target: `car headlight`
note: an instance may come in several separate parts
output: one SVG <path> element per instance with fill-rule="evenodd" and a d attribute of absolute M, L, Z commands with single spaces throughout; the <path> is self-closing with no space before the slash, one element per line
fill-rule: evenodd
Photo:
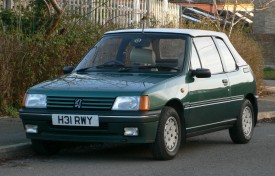
<path fill-rule="evenodd" d="M 30 108 L 46 108 L 47 104 L 47 99 L 46 95 L 42 94 L 26 94 L 24 99 L 23 102 L 23 107 Z"/>
<path fill-rule="evenodd" d="M 122 97 L 117 97 L 114 104 L 113 105 L 112 110 L 123 110 L 138 111 L 138 110 L 142 111 L 149 110 L 149 100 L 148 96 L 120 96 Z"/>

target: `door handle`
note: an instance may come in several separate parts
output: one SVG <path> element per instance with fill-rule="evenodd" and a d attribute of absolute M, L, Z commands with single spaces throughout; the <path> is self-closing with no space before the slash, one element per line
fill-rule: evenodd
<path fill-rule="evenodd" d="M 225 86 L 228 85 L 228 80 L 227 79 L 223 79 L 222 81 Z"/>

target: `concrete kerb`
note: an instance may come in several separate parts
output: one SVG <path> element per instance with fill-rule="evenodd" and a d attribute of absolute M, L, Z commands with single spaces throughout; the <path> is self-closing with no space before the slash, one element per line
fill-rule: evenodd
<path fill-rule="evenodd" d="M 265 86 L 265 90 L 264 91 L 265 95 L 275 95 L 275 87 L 269 86 Z"/>
<path fill-rule="evenodd" d="M 258 115 L 258 121 L 261 121 L 265 119 L 271 119 L 275 118 L 275 111 L 271 111 L 269 112 L 259 112 Z"/>
<path fill-rule="evenodd" d="M 12 145 L 4 146 L 0 146 L 0 160 L 12 159 L 20 157 L 23 157 L 34 154 L 34 153 L 31 148 L 31 143 L 29 142 L 25 143 L 21 143 Z"/>

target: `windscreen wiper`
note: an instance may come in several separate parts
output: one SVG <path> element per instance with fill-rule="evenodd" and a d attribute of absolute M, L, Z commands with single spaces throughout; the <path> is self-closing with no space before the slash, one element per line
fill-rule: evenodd
<path fill-rule="evenodd" d="M 165 66 L 156 65 L 158 66 L 140 66 L 137 68 L 144 69 L 148 69 L 146 68 L 152 69 L 153 68 L 157 69 L 172 70 L 179 71 L 181 70 L 175 67 Z"/>
<path fill-rule="evenodd" d="M 131 66 L 126 67 L 128 66 L 126 66 L 119 68 L 118 72 L 119 71 L 120 72 L 126 72 L 135 68 Z"/>
<path fill-rule="evenodd" d="M 83 72 L 88 70 L 92 68 L 111 68 L 124 67 L 124 65 L 116 64 L 111 65 L 107 64 L 103 64 L 101 65 L 100 65 L 88 67 L 82 68 L 75 71 L 78 72 Z"/>
<path fill-rule="evenodd" d="M 94 66 L 90 66 L 92 67 L 87 67 L 76 70 L 76 72 L 81 72 L 88 71 L 86 70 L 96 67 Z"/>
<path fill-rule="evenodd" d="M 101 65 L 97 65 L 96 68 L 111 68 L 124 67 L 124 65 L 120 64 L 111 64 L 113 65 L 107 64 L 103 64 Z"/>

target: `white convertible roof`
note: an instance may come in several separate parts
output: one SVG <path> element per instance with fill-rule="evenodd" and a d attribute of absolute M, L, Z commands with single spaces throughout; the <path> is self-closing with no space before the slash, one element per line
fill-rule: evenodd
<path fill-rule="evenodd" d="M 215 36 L 222 37 L 222 39 L 225 35 L 224 33 L 212 31 L 205 30 L 189 29 L 183 29 L 165 28 L 147 28 L 149 29 L 144 29 L 144 32 L 147 33 L 167 33 L 184 34 L 189 35 L 194 37 L 201 36 Z M 142 29 L 128 29 L 124 30 L 119 30 L 107 32 L 105 34 L 125 33 L 133 33 L 142 32 Z"/>
<path fill-rule="evenodd" d="M 144 29 L 143 33 L 164 33 L 177 34 L 181 34 L 188 35 L 193 37 L 208 36 L 213 36 L 222 38 L 227 45 L 230 49 L 237 63 L 237 65 L 241 66 L 242 65 L 247 65 L 247 64 L 239 54 L 234 47 L 225 33 L 213 31 L 204 30 L 190 29 L 184 29 L 166 28 L 147 28 L 149 29 Z M 128 29 L 124 30 L 118 30 L 106 32 L 105 34 L 110 34 L 129 33 L 142 33 L 142 29 Z"/>

